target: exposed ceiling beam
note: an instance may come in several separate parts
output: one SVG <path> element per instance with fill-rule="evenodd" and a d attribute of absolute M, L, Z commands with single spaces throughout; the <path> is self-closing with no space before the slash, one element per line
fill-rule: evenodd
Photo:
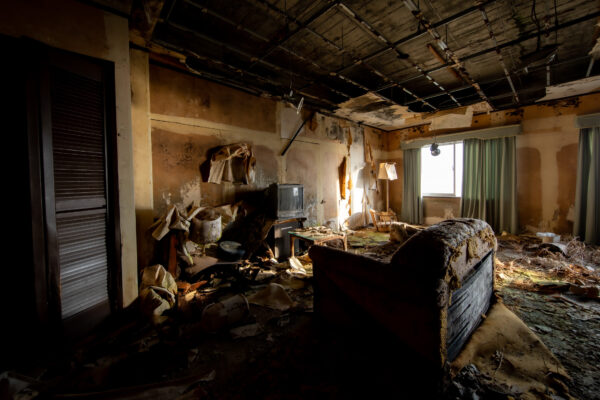
<path fill-rule="evenodd" d="M 240 29 L 252 36 L 266 43 L 270 42 L 269 39 L 242 25 L 230 19 L 223 16 L 217 12 L 208 8 L 208 7 L 200 5 L 191 0 L 184 0 L 184 2 L 199 9 L 203 12 L 228 24 L 236 29 Z M 306 63 L 310 64 L 328 76 L 331 72 L 313 60 L 306 57 L 282 45 L 278 45 L 279 49 L 280 49 Z M 348 99 L 353 96 L 326 85 L 322 85 L 333 92 Z M 322 83 L 319 78 L 308 78 L 299 74 L 297 75 L 312 83 Z M 292 72 L 287 70 L 285 71 Z"/>
<path fill-rule="evenodd" d="M 236 47 L 207 36 L 192 29 L 182 26 L 166 19 L 164 23 L 178 30 L 188 33 L 201 39 L 223 47 L 242 56 L 251 59 L 255 57 Z M 258 74 L 251 72 L 248 68 L 244 68 L 225 63 L 223 61 L 212 59 L 209 57 L 201 56 L 194 54 L 195 57 L 207 59 L 213 63 L 217 63 L 237 72 L 259 79 L 266 81 L 271 85 L 275 85 L 281 88 L 281 94 L 285 93 L 290 88 L 284 88 L 281 84 L 266 78 Z M 276 70 L 280 70 L 308 81 L 311 84 L 296 90 L 296 91 L 306 97 L 315 99 L 328 104 L 335 108 L 337 105 L 329 100 L 314 96 L 304 91 L 307 87 L 315 83 L 314 79 L 312 80 L 294 72 L 263 60 L 258 60 L 263 64 L 269 68 Z M 365 91 L 371 91 L 373 90 L 343 75 L 335 74 L 341 79 Z M 383 100 L 396 105 L 402 105 L 379 93 L 373 93 Z M 416 100 L 420 98 L 401 86 L 397 86 L 406 92 L 412 95 Z M 423 100 L 422 103 L 431 107 L 434 111 L 438 109 Z M 338 91 L 323 84 L 326 88 L 335 92 L 339 92 Z M 184 49 L 177 48 L 178 51 L 183 51 Z M 164 41 L 161 45 L 166 45 Z M 348 98 L 350 96 L 344 95 Z"/>
<path fill-rule="evenodd" d="M 246 58 L 253 59 L 254 55 L 248 53 L 236 47 L 207 36 L 194 30 L 170 21 L 165 21 L 166 24 L 180 31 L 185 32 L 206 41 L 225 48 Z M 309 86 L 315 83 L 315 78 L 310 78 L 280 66 L 271 63 L 264 60 L 260 60 L 260 63 L 270 69 L 277 71 L 281 71 L 291 76 L 295 76 L 311 83 Z M 229 65 L 231 68 L 250 76 L 266 78 L 252 72 L 247 68 L 240 66 L 235 66 Z M 350 96 L 326 85 L 322 85 L 333 92 L 346 98 L 350 98 Z M 212 59 L 212 61 L 218 62 L 224 65 L 226 64 L 221 61 Z M 303 87 L 296 91 L 301 92 L 307 87 Z M 282 93 L 289 91 L 289 86 Z M 306 92 L 302 92 L 308 97 L 311 97 Z M 209 59 L 211 57 L 200 56 Z M 335 104 L 330 101 L 327 101 L 328 103 Z M 318 98 L 323 101 L 326 99 Z M 279 86 L 284 87 L 280 83 Z"/>
<path fill-rule="evenodd" d="M 463 17 L 479 10 L 478 6 L 474 6 L 463 10 L 444 19 L 430 25 L 435 28 L 454 22 Z M 389 51 L 389 48 L 383 48 L 372 53 L 362 58 L 357 60 L 352 64 L 343 67 L 336 72 L 342 72 L 348 69 L 377 57 Z M 423 31 L 417 30 L 416 32 L 398 40 L 392 43 L 392 47 L 396 48 L 412 40 L 427 34 L 427 31 Z M 486 5 L 494 3 L 497 0 L 487 0 L 481 4 Z"/>
<path fill-rule="evenodd" d="M 416 6 L 412 0 L 404 0 L 404 4 L 413 15 L 426 30 L 427 30 L 437 43 L 439 48 L 445 53 L 448 58 L 454 62 L 454 67 L 464 80 L 475 89 L 483 101 L 485 101 L 493 110 L 493 106 L 485 94 L 481 89 L 480 85 L 472 79 L 459 57 L 450 49 L 448 45 L 441 37 L 437 31 L 432 25 L 424 16 L 421 10 Z"/>
<path fill-rule="evenodd" d="M 537 38 L 538 34 L 537 30 L 513 40 L 499 44 L 496 48 L 496 46 L 462 57 L 463 62 L 498 50 L 497 49 L 501 49 L 519 44 L 530 39 Z M 594 12 L 567 22 L 562 23 L 557 26 L 553 25 L 547 29 L 548 33 L 563 29 L 586 21 L 600 17 L 600 11 Z M 428 73 L 433 73 L 453 65 L 452 63 L 446 63 L 446 64 L 427 70 Z M 401 85 L 421 77 L 420 75 L 416 75 L 400 81 Z"/>
<path fill-rule="evenodd" d="M 272 4 L 264 0 L 254 0 L 269 9 L 278 13 L 282 16 L 293 21 L 297 25 L 302 26 L 314 35 L 322 40 L 327 44 L 336 48 L 336 50 L 348 55 L 357 62 L 360 63 L 354 56 L 354 55 L 317 32 L 309 28 L 304 24 Z M 387 81 L 391 81 L 390 86 L 398 87 L 399 88 L 419 102 L 435 111 L 438 109 L 426 101 L 422 101 L 421 98 L 390 78 L 386 76 L 377 69 L 366 63 L 361 64 L 373 73 L 381 77 Z M 328 75 L 332 76 L 336 76 L 343 80 L 364 90 L 373 91 L 373 90 L 364 86 L 340 73 L 339 71 L 328 72 Z M 374 94 L 391 103 L 399 105 L 398 103 L 378 93 L 374 92 Z M 309 86 L 307 85 L 300 89 L 305 89 Z M 286 50 L 281 44 L 279 47 Z"/>
<path fill-rule="evenodd" d="M 248 89 L 262 94 L 268 94 L 277 98 L 281 98 L 281 96 L 273 95 L 268 89 L 243 81 L 234 80 L 212 72 L 203 71 L 198 68 L 193 66 L 190 61 L 189 55 L 199 60 L 203 60 L 227 68 L 232 72 L 241 76 L 247 76 L 257 81 L 262 81 L 269 85 L 276 87 L 282 94 L 290 89 L 280 83 L 255 73 L 242 69 L 237 66 L 226 63 L 221 60 L 214 59 L 193 53 L 186 49 L 158 39 L 153 39 L 154 42 L 168 49 L 176 51 L 182 54 L 188 54 L 185 65 L 196 73 L 207 77 L 212 80 L 219 81 L 229 86 L 248 87 Z M 337 105 L 329 100 L 301 91 L 296 91 L 308 99 L 312 99 L 321 104 L 317 104 L 318 107 L 325 107 L 329 110 L 337 108 Z"/>
<path fill-rule="evenodd" d="M 302 26 L 308 32 L 322 40 L 330 46 L 334 48 L 338 51 L 342 51 L 342 49 L 339 45 L 320 34 L 294 17 L 287 14 L 276 6 L 265 0 L 255 0 L 250 3 L 257 3 L 263 6 L 263 7 L 279 14 L 282 16 L 286 17 L 297 25 Z"/>
<path fill-rule="evenodd" d="M 576 63 L 589 60 L 590 56 L 586 55 L 586 56 L 579 57 L 552 64 L 552 67 L 555 68 L 562 65 Z M 503 75 L 502 77 L 491 79 L 479 83 L 482 85 L 487 85 L 495 83 L 506 79 Z M 455 93 L 468 89 L 472 86 L 466 85 L 457 88 L 451 89 L 450 92 Z M 435 93 L 424 97 L 425 100 L 429 100 L 433 98 L 439 97 L 443 95 L 442 93 Z M 542 65 L 535 68 L 530 69 L 529 72 L 530 73 L 536 72 L 545 69 L 546 66 Z M 506 97 L 512 94 L 512 91 L 502 95 L 489 96 L 493 100 L 502 97 Z M 406 104 L 408 105 L 416 103 L 414 100 Z M 524 90 L 519 90 L 519 92 L 528 92 Z M 384 91 L 384 88 L 380 89 Z"/>
<path fill-rule="evenodd" d="M 188 33 L 201 39 L 223 47 L 244 57 L 250 59 L 254 59 L 254 56 L 236 47 L 207 36 L 192 29 L 182 26 L 171 21 L 165 20 L 166 24 L 178 30 Z M 305 89 L 309 86 L 315 83 L 319 79 L 307 78 L 299 74 L 287 69 L 263 60 L 257 60 L 267 67 L 276 70 L 280 70 L 308 81 L 309 84 L 295 91 L 307 97 L 312 97 L 337 107 L 336 104 L 328 100 L 308 94 Z M 244 74 L 265 80 L 266 78 L 252 72 L 247 68 L 225 64 L 221 61 L 212 59 L 210 61 L 219 63 Z M 365 91 L 371 91 L 373 90 L 343 75 L 335 74 L 341 79 Z M 377 96 L 386 101 L 396 105 L 402 105 L 379 93 L 373 93 Z M 326 88 L 335 92 L 340 93 L 336 90 L 326 85 L 322 85 Z M 424 101 L 423 103 L 436 110 L 435 107 Z M 283 93 L 290 88 L 285 88 L 281 93 Z M 401 88 L 411 95 L 407 89 Z M 418 96 L 413 95 L 414 98 L 419 99 Z M 278 84 L 279 88 L 284 85 Z M 274 80 L 269 82 L 273 84 Z M 346 94 L 345 97 L 350 98 Z"/>
<path fill-rule="evenodd" d="M 335 7 L 337 3 L 330 0 L 326 5 L 322 7 L 316 12 L 311 15 L 307 20 L 300 24 L 292 31 L 287 33 L 282 39 L 278 40 L 274 40 L 269 48 L 255 61 L 248 67 L 251 68 L 258 62 L 261 61 L 269 55 L 276 49 L 280 46 L 284 44 L 299 32 L 316 20 Z M 287 30 L 287 26 L 284 28 Z"/>
<path fill-rule="evenodd" d="M 512 91 L 514 97 L 514 101 L 518 106 L 519 102 L 519 98 L 515 88 L 509 72 L 504 61 L 501 51 L 498 46 L 498 43 L 495 36 L 484 6 L 481 4 L 480 9 L 483 20 L 488 30 L 490 38 L 493 41 L 500 64 L 503 69 L 506 78 Z"/>
<path fill-rule="evenodd" d="M 151 38 L 166 0 L 140 0 L 134 2 L 131 12 L 130 21 L 130 28 L 134 36 L 138 36 L 136 41 L 140 41 L 139 38 L 143 41 L 149 41 Z"/>
<path fill-rule="evenodd" d="M 399 52 L 397 48 L 391 45 L 390 41 L 383 36 L 383 35 L 364 19 L 342 2 L 340 2 L 338 6 L 342 10 L 343 14 L 351 20 L 364 31 L 369 33 L 369 35 L 379 42 L 383 42 L 387 49 L 394 52 L 399 59 L 404 59 L 412 65 L 416 69 L 424 75 L 426 79 L 451 98 L 457 106 L 461 106 L 457 99 L 432 77 L 423 70 L 422 68 L 412 61 L 408 55 L 403 53 Z M 388 76 L 383 75 L 386 81 L 395 81 Z"/>

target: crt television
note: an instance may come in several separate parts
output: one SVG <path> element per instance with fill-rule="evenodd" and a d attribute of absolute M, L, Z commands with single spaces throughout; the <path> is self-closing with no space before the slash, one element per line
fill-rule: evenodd
<path fill-rule="evenodd" d="M 276 219 L 293 218 L 299 218 L 304 217 L 304 209 L 303 184 L 279 184 L 275 183 L 270 186 L 267 191 L 267 196 L 269 205 L 271 212 Z"/>

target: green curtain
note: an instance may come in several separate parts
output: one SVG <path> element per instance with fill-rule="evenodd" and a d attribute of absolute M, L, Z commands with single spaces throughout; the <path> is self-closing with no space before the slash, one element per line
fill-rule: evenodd
<path fill-rule="evenodd" d="M 420 149 L 409 149 L 403 151 L 403 193 L 401 217 L 402 221 L 414 224 L 423 224 L 423 212 L 421 192 L 421 156 Z"/>
<path fill-rule="evenodd" d="M 469 139 L 465 140 L 463 146 L 463 179 L 461 213 L 463 217 L 475 218 L 485 220 L 498 233 L 505 231 L 517 233 L 516 180 L 516 137 L 505 137 L 491 140 Z"/>
<path fill-rule="evenodd" d="M 589 243 L 600 244 L 600 127 L 581 129 L 580 133 L 576 189 L 574 231 L 574 235 Z"/>

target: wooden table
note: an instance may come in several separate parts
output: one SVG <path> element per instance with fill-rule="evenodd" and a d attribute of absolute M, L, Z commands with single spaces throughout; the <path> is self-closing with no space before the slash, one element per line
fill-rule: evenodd
<path fill-rule="evenodd" d="M 346 252 L 347 248 L 347 239 L 346 234 L 342 233 L 341 234 L 335 233 L 326 234 L 316 233 L 297 231 L 289 231 L 290 241 L 290 252 L 291 256 L 295 256 L 295 249 L 294 245 L 295 239 L 302 240 L 309 243 L 309 247 L 315 244 L 321 244 L 328 241 L 339 239 L 343 240 L 343 247 Z"/>

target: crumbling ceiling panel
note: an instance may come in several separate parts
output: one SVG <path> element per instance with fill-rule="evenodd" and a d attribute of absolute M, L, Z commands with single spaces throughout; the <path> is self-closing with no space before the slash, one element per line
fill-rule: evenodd
<path fill-rule="evenodd" d="M 483 1 L 477 4 L 455 0 L 442 2 L 429 0 L 391 2 L 387 0 L 360 1 L 356 0 L 322 0 L 311 2 L 296 0 L 166 0 L 158 23 L 151 37 L 152 46 L 161 46 L 189 58 L 189 69 L 210 79 L 237 87 L 246 87 L 250 92 L 282 98 L 288 93 L 291 85 L 296 94 L 305 96 L 305 106 L 332 112 L 351 99 L 365 95 L 368 91 L 376 93 L 375 108 L 387 102 L 396 108 L 427 112 L 456 107 L 481 101 L 483 95 L 472 88 L 476 81 L 493 107 L 499 108 L 533 103 L 547 81 L 546 65 L 553 46 L 558 45 L 556 55 L 549 64 L 551 85 L 585 77 L 590 58 L 588 53 L 594 43 L 594 28 L 600 14 L 599 2 L 580 0 L 535 1 L 535 9 L 533 0 L 518 2 L 511 0 Z M 519 104 L 515 99 L 496 50 L 496 43 L 519 96 Z M 457 59 L 463 68 L 462 78 L 450 68 Z M 485 10 L 494 38 L 491 37 L 479 8 Z M 421 23 L 406 4 L 420 7 Z M 597 74 L 599 68 L 593 67 L 590 73 Z"/>

